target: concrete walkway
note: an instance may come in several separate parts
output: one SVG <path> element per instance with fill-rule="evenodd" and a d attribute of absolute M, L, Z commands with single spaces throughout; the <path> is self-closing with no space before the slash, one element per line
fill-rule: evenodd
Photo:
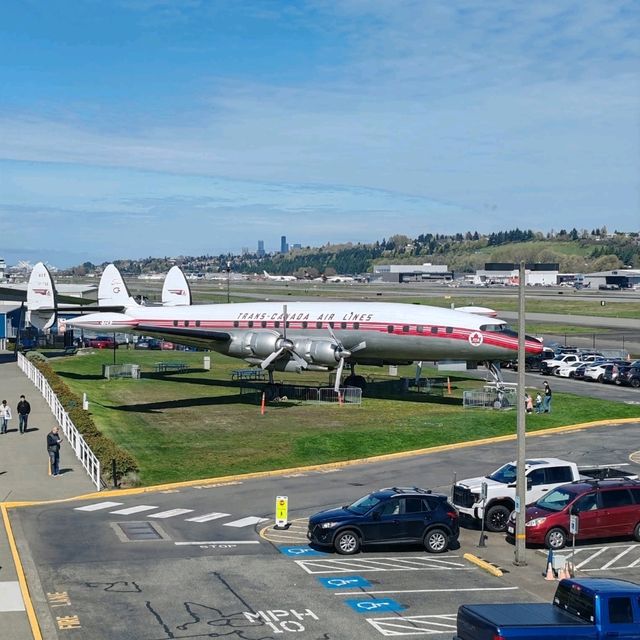
<path fill-rule="evenodd" d="M 0 401 L 5 398 L 12 411 L 13 418 L 9 423 L 8 432 L 0 437 L 0 502 L 52 500 L 67 498 L 94 491 L 95 487 L 71 450 L 63 445 L 61 449 L 61 475 L 55 478 L 48 475 L 48 457 L 46 449 L 46 435 L 55 424 L 55 420 L 47 404 L 36 388 L 22 372 L 9 354 L 0 354 Z M 32 640 L 33 636 L 18 583 L 18 577 L 5 528 L 3 525 L 0 529 L 0 627 L 2 636 L 16 640 Z M 19 434 L 16 406 L 20 395 L 25 395 L 31 406 L 27 433 Z M 14 531 L 16 543 L 20 544 L 18 532 Z"/>

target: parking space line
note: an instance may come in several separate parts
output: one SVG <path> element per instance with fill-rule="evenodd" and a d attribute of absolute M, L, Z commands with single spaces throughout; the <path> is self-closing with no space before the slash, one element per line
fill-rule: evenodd
<path fill-rule="evenodd" d="M 629 547 L 620 553 L 616 556 L 610 561 L 604 565 L 602 566 L 602 570 L 604 570 L 608 568 L 615 563 L 618 559 L 622 557 L 632 550 L 634 548 L 633 546 L 629 546 Z"/>
<path fill-rule="evenodd" d="M 192 512 L 192 509 L 174 509 L 166 511 L 154 514 L 150 514 L 148 517 L 152 518 L 165 519 Z"/>
<path fill-rule="evenodd" d="M 422 593 L 444 593 L 467 592 L 492 591 L 498 591 L 517 590 L 520 588 L 514 586 L 510 587 L 500 587 L 478 588 L 467 588 L 433 589 L 398 590 L 386 590 L 362 591 L 362 595 L 374 595 L 397 594 Z M 347 592 L 334 592 L 334 595 L 353 595 L 353 591 L 349 591 Z"/>
<path fill-rule="evenodd" d="M 608 547 L 603 547 L 598 551 L 590 556 L 585 560 L 578 564 L 578 565 L 574 568 L 579 569 L 601 554 L 608 549 L 606 548 Z"/>
<path fill-rule="evenodd" d="M 120 502 L 111 502 L 107 501 L 105 502 L 96 503 L 80 507 L 73 508 L 75 509 L 73 510 L 89 512 L 115 507 L 124 504 Z"/>
<path fill-rule="evenodd" d="M 138 505 L 136 506 L 129 507 L 109 512 L 112 514 L 121 515 L 129 515 L 157 509 L 159 507 L 147 505 Z"/>
<path fill-rule="evenodd" d="M 432 635 L 455 632 L 456 630 L 456 618 L 457 614 L 452 614 L 411 616 L 401 617 L 401 616 L 385 618 L 368 618 L 367 621 L 369 623 L 384 636 L 419 635 Z"/>
<path fill-rule="evenodd" d="M 471 567 L 461 563 L 451 563 L 444 565 L 434 562 L 434 558 L 418 558 L 390 558 L 368 559 L 342 559 L 334 560 L 330 559 L 316 560 L 295 560 L 298 565 L 309 574 L 315 574 L 331 572 L 340 573 L 357 571 L 361 572 L 372 571 L 430 571 L 471 571 Z"/>
<path fill-rule="evenodd" d="M 232 514 L 217 512 L 213 512 L 211 513 L 203 515 L 185 519 L 186 522 L 190 522 L 203 523 L 211 521 L 217 519 L 229 516 Z"/>

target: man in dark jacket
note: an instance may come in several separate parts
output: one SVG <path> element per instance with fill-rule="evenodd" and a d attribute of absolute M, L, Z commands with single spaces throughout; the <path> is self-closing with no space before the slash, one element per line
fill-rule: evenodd
<path fill-rule="evenodd" d="M 51 465 L 51 475 L 55 477 L 59 476 L 59 456 L 60 446 L 62 442 L 62 439 L 58 432 L 58 426 L 54 426 L 49 434 L 47 434 L 47 449 Z"/>
<path fill-rule="evenodd" d="M 26 400 L 24 395 L 21 395 L 19 401 L 17 405 L 17 411 L 19 418 L 19 429 L 20 433 L 26 433 L 28 426 L 28 419 L 31 409 L 29 402 Z"/>

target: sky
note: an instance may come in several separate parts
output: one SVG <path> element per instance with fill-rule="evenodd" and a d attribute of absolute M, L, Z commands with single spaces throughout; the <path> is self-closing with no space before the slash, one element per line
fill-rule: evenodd
<path fill-rule="evenodd" d="M 490 232 L 520 227 L 543 231 L 600 228 L 638 231 L 640 224 L 640 5 L 636 0 L 374 0 L 244 1 L 190 0 L 21 0 L 0 3 L 0 255 L 10 264 L 43 259 L 58 267 L 125 258 L 237 253 L 263 240 L 267 251 L 279 249 L 281 235 L 304 246 L 381 240 L 395 234 Z"/>

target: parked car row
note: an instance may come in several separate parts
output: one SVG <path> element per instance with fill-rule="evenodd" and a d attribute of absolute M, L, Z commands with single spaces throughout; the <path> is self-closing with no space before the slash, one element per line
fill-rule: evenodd
<path fill-rule="evenodd" d="M 319 512 L 309 518 L 307 537 L 312 545 L 323 548 L 331 548 L 341 554 L 354 555 L 364 546 L 399 544 L 421 544 L 429 553 L 442 553 L 458 544 L 460 518 L 484 521 L 487 531 L 506 533 L 508 539 L 515 536 L 516 462 L 509 462 L 489 475 L 459 481 L 454 485 L 451 499 L 446 495 L 415 487 L 391 487 L 372 492 L 348 505 Z M 540 544 L 552 549 L 563 549 L 569 537 L 571 515 L 579 516 L 579 529 L 577 539 L 602 538 L 620 536 L 632 537 L 640 543 L 640 482 L 637 475 L 611 467 L 579 467 L 573 462 L 555 458 L 526 460 L 526 542 L 532 544 Z"/>

